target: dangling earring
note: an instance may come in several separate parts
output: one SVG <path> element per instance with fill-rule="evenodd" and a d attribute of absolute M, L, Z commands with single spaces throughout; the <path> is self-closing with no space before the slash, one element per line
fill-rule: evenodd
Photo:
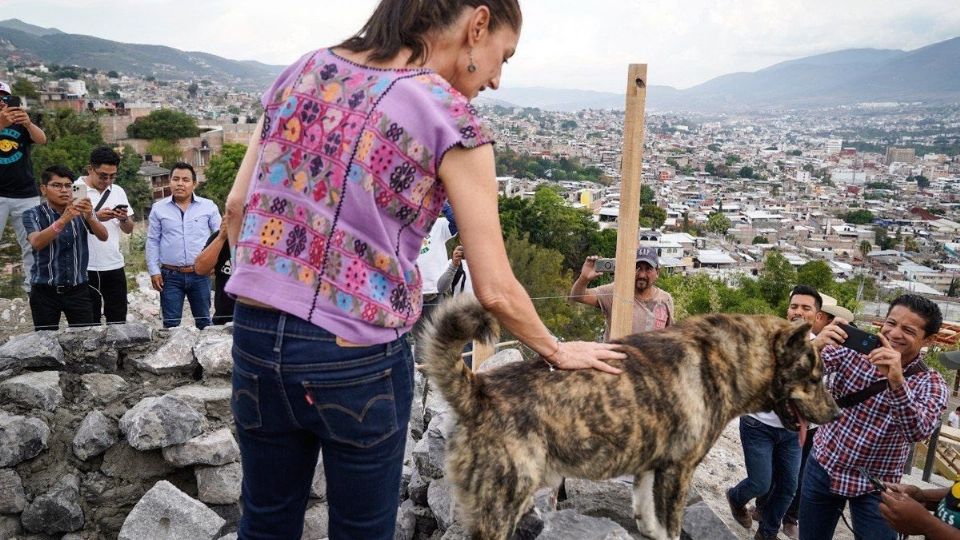
<path fill-rule="evenodd" d="M 467 72 L 472 73 L 476 72 L 477 68 L 477 67 L 474 63 L 472 56 L 472 49 L 469 53 L 469 63 L 467 67 Z"/>

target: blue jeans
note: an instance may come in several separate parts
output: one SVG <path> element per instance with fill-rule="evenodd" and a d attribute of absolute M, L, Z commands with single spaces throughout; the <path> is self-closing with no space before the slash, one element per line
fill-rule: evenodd
<path fill-rule="evenodd" d="M 393 540 L 407 430 L 413 396 L 413 358 L 405 337 L 378 346 L 340 347 L 334 335 L 306 321 L 284 313 L 260 309 L 237 303 L 234 314 L 233 381 L 232 409 L 235 419 L 243 469 L 242 496 L 243 511 L 238 534 L 240 539 L 276 539 L 295 540 L 301 537 L 310 488 L 318 453 L 321 449 L 326 478 L 330 539 Z"/>
<path fill-rule="evenodd" d="M 748 477 L 730 490 L 730 498 L 736 506 L 745 506 L 751 499 L 767 494 L 767 500 L 761 509 L 759 532 L 765 536 L 775 536 L 779 530 L 781 522 L 791 502 L 797 487 L 801 450 L 797 433 L 785 429 L 769 426 L 752 417 L 744 416 L 740 418 L 740 433 Z"/>
<path fill-rule="evenodd" d="M 211 324 L 210 314 L 211 298 L 210 278 L 193 273 L 182 273 L 161 268 L 163 287 L 160 293 L 160 302 L 164 328 L 176 327 L 180 325 L 182 317 L 184 298 L 189 300 L 191 311 L 197 328 L 202 329 Z"/>
<path fill-rule="evenodd" d="M 857 540 L 896 540 L 897 534 L 883 518 L 879 511 L 880 495 L 876 491 L 853 498 L 849 498 L 834 494 L 830 490 L 830 479 L 827 472 L 811 454 L 806 465 L 800 503 L 800 518 L 799 531 L 801 540 L 820 540 L 833 538 L 835 530 L 845 505 L 849 502 L 854 535 Z"/>

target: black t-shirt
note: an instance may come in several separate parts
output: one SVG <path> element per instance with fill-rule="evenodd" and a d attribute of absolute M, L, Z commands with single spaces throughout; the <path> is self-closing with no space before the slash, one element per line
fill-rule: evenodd
<path fill-rule="evenodd" d="M 0 130 L 0 197 L 11 198 L 26 198 L 39 196 L 38 187 L 35 180 L 32 163 L 30 157 L 30 149 L 33 143 L 27 130 L 22 126 L 15 124 Z"/>
<path fill-rule="evenodd" d="M 231 273 L 231 265 L 229 245 L 225 242 L 220 252 L 214 269 L 215 273 L 215 296 L 214 300 L 215 312 L 213 319 L 213 324 L 225 324 L 232 321 L 232 317 L 234 310 L 235 301 L 224 290 Z M 220 232 L 218 231 L 211 234 L 206 243 L 205 247 L 210 245 L 214 241 Z"/>

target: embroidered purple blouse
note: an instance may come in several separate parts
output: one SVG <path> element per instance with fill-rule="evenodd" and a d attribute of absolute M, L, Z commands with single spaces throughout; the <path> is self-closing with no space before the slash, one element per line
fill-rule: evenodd
<path fill-rule="evenodd" d="M 257 164 L 249 191 L 234 269 L 226 291 L 244 296 L 307 320 L 353 343 L 374 344 L 391 341 L 409 330 L 421 312 L 421 278 L 414 261 L 447 196 L 437 174 L 444 153 L 457 145 L 470 148 L 493 142 L 490 132 L 477 118 L 467 99 L 430 69 L 385 70 L 361 66 L 340 57 L 326 48 L 308 54 L 284 71 L 263 98 L 265 117 Z"/>

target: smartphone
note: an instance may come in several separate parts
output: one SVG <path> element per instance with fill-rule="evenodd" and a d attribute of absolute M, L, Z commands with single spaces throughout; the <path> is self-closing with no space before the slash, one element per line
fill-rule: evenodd
<path fill-rule="evenodd" d="M 615 266 L 616 258 L 598 258 L 595 262 L 594 268 L 596 272 L 607 273 L 613 273 L 615 270 Z"/>
<path fill-rule="evenodd" d="M 86 184 L 82 182 L 74 184 L 72 187 L 73 193 L 73 201 L 75 202 L 88 197 L 88 188 Z"/>
<path fill-rule="evenodd" d="M 118 211 L 121 210 L 126 210 L 128 207 L 128 205 L 124 204 L 117 204 L 113 209 Z"/>
<path fill-rule="evenodd" d="M 9 107 L 20 107 L 22 103 L 19 96 L 9 95 L 0 96 L 0 100 Z"/>
<path fill-rule="evenodd" d="M 847 336 L 846 340 L 842 344 L 842 346 L 864 354 L 868 354 L 874 349 L 881 345 L 878 335 L 871 334 L 847 324 L 838 324 L 846 332 Z"/>
<path fill-rule="evenodd" d="M 860 467 L 860 471 L 862 475 L 868 479 L 868 480 L 873 486 L 877 491 L 886 491 L 886 485 L 881 481 L 870 473 L 865 467 Z"/>

